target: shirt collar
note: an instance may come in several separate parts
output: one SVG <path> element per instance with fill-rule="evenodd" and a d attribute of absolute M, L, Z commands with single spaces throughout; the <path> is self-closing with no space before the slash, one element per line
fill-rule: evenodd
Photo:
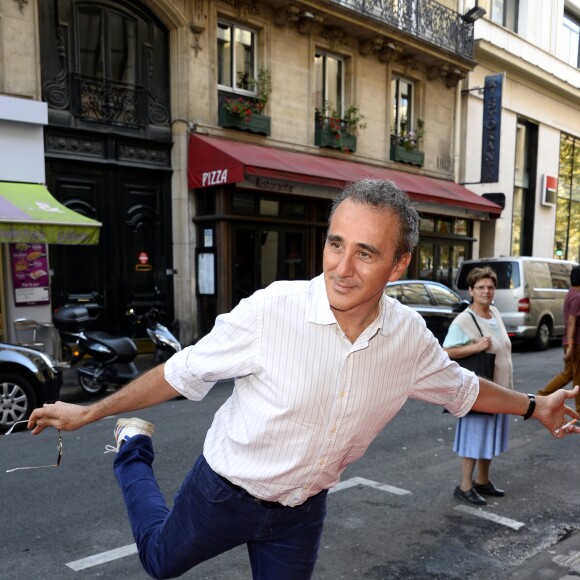
<path fill-rule="evenodd" d="M 324 325 L 336 324 L 337 322 L 330 307 L 324 281 L 324 274 L 320 274 L 311 281 L 310 290 L 311 296 L 309 312 L 308 311 L 307 318 L 308 322 Z"/>
<path fill-rule="evenodd" d="M 330 307 L 324 281 L 324 273 L 312 279 L 310 289 L 312 299 L 310 302 L 310 308 L 307 317 L 308 322 L 323 325 L 337 324 L 336 319 Z M 384 293 L 379 301 L 379 314 L 372 324 L 373 328 L 373 335 L 378 329 L 385 336 L 389 335 L 388 322 L 392 314 L 392 306 Z"/>

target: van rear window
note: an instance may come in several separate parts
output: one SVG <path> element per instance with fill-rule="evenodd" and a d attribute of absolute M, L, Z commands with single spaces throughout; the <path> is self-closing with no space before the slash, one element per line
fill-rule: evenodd
<path fill-rule="evenodd" d="M 467 278 L 472 269 L 480 267 L 490 267 L 495 271 L 498 279 L 497 289 L 511 289 L 518 288 L 521 284 L 519 267 L 517 262 L 508 261 L 496 262 L 492 262 L 478 261 L 477 263 L 465 264 L 461 267 L 456 287 L 460 290 L 468 290 Z"/>

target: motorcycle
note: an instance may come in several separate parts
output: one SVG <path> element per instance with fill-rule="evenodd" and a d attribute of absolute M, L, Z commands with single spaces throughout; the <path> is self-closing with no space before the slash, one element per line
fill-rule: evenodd
<path fill-rule="evenodd" d="M 109 386 L 119 387 L 135 379 L 140 372 L 134 362 L 138 352 L 135 342 L 130 337 L 115 336 L 102 331 L 90 331 L 85 329 L 94 320 L 86 307 L 77 305 L 66 305 L 57 309 L 53 314 L 53 324 L 59 333 L 61 341 L 64 346 L 63 351 L 67 353 L 67 362 L 71 367 L 78 364 L 77 371 L 80 386 L 83 391 L 91 397 L 95 397 L 104 393 Z M 68 349 L 71 344 L 74 348 Z"/>
<path fill-rule="evenodd" d="M 127 311 L 127 315 L 132 319 L 132 322 L 135 327 L 144 327 L 147 334 L 155 346 L 152 365 L 155 366 L 161 362 L 166 361 L 169 357 L 182 349 L 180 342 L 167 327 L 161 324 L 162 312 L 153 306 L 149 310 L 141 314 L 137 314 L 132 307 Z"/>

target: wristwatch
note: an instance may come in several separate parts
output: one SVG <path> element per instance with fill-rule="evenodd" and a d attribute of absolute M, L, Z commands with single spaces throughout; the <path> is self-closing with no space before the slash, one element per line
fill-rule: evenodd
<path fill-rule="evenodd" d="M 523 416 L 523 420 L 527 420 L 527 419 L 531 418 L 535 410 L 536 404 L 536 402 L 535 395 L 531 394 L 528 393 L 527 396 L 529 400 L 528 408 L 526 412 Z"/>

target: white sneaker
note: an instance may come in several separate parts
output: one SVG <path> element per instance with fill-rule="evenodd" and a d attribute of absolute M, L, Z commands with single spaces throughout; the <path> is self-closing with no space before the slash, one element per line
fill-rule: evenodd
<path fill-rule="evenodd" d="M 155 427 L 153 424 L 138 418 L 120 418 L 117 422 L 114 432 L 117 445 L 116 450 L 118 452 L 124 442 L 136 435 L 144 435 L 152 437 Z"/>

